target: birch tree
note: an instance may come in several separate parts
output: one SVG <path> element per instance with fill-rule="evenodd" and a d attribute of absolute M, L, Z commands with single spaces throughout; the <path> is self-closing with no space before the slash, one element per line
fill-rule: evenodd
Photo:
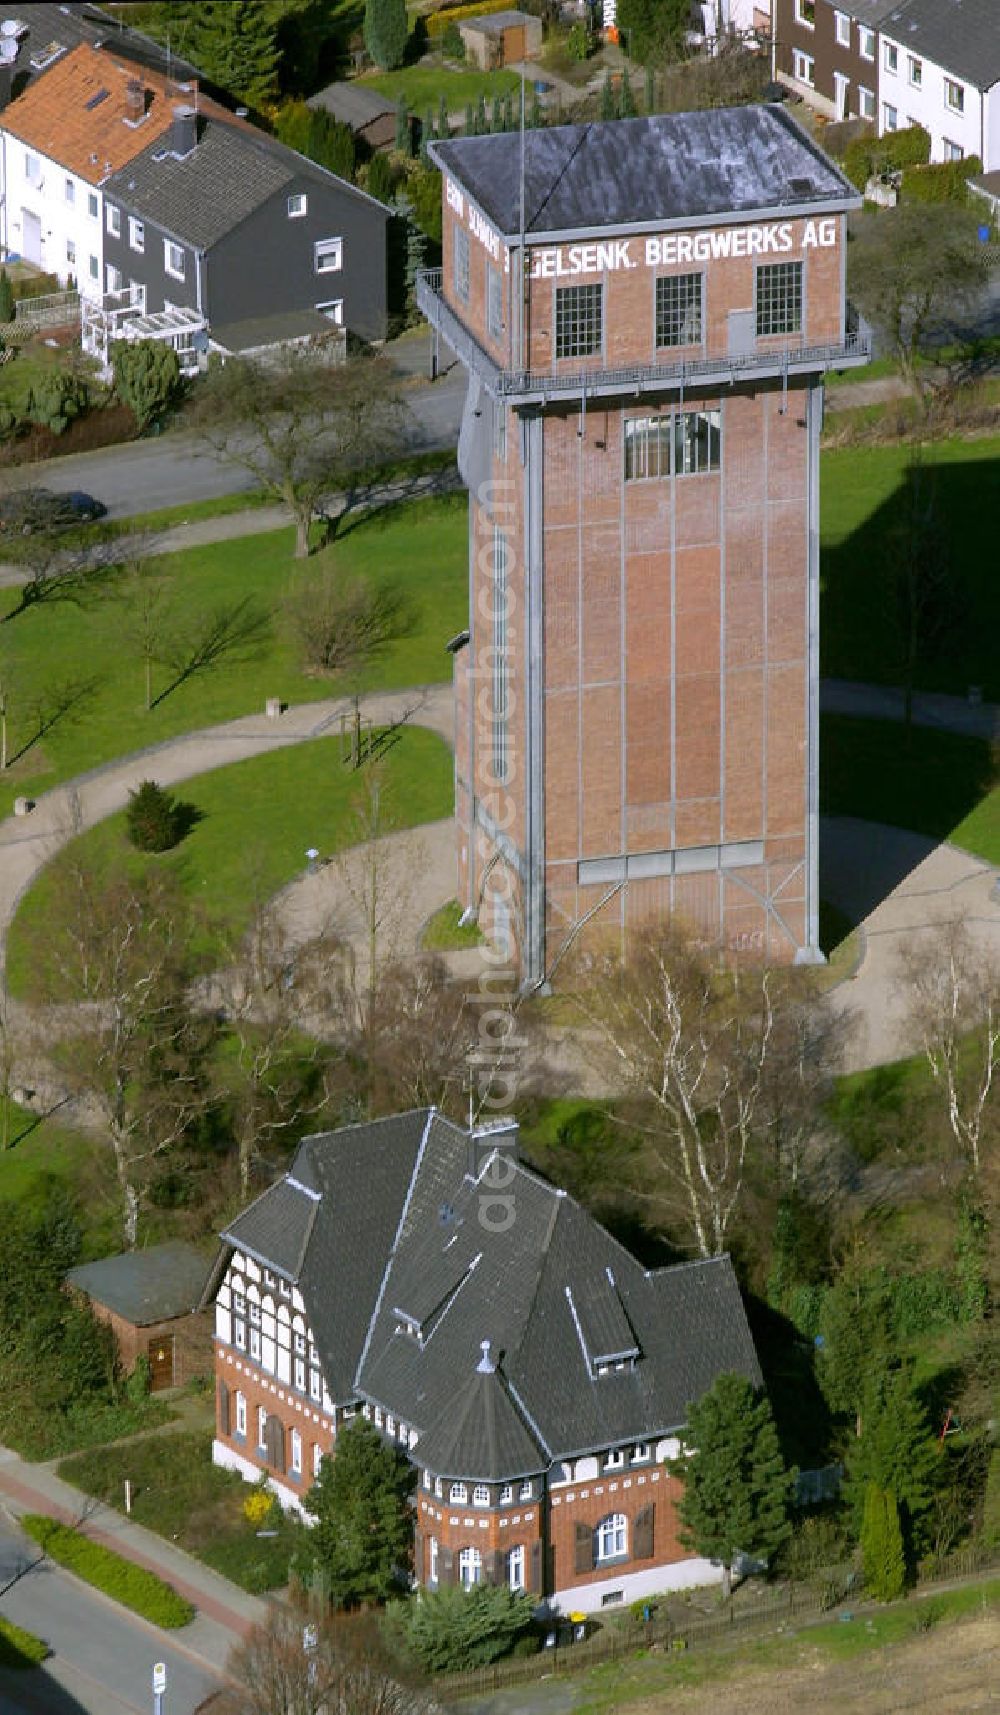
<path fill-rule="evenodd" d="M 637 1193 L 680 1223 L 697 1253 L 705 1258 L 722 1252 L 744 1195 L 752 1153 L 763 1140 L 769 1124 L 768 1078 L 775 1041 L 774 975 L 763 968 L 717 962 L 671 932 L 635 942 L 624 961 L 614 954 L 586 954 L 580 961 L 573 990 L 575 1004 L 593 1032 L 614 1075 L 632 1101 L 628 1122 L 643 1136 L 653 1167 L 649 1187 Z"/>
<path fill-rule="evenodd" d="M 53 906 L 33 953 L 43 995 L 50 1005 L 39 1034 L 69 1090 L 109 1143 L 113 1156 L 125 1245 L 135 1247 L 143 1199 L 155 1161 L 183 1140 L 206 1102 L 205 1059 L 214 1028 L 211 1018 L 190 1006 L 187 991 L 195 972 L 191 951 L 191 919 L 176 878 L 168 871 L 151 870 L 138 879 L 123 867 L 99 870 L 74 857 L 60 863 Z M 53 1021 L 52 1003 L 62 1008 Z"/>
<path fill-rule="evenodd" d="M 983 1146 L 998 1110 L 1000 1083 L 1000 973 L 995 960 L 974 944 L 966 927 L 954 921 L 903 954 L 897 970 L 906 995 L 907 1028 L 919 1041 L 944 1108 L 953 1143 L 977 1178 L 983 1164 Z"/>

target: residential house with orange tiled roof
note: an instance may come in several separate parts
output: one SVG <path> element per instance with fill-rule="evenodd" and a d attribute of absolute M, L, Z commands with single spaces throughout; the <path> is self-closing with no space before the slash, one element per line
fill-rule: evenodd
<path fill-rule="evenodd" d="M 0 240 L 7 255 L 18 256 L 56 275 L 63 284 L 72 276 L 84 297 L 97 298 L 108 289 L 104 263 L 105 213 L 103 187 L 108 178 L 173 129 L 177 110 L 204 103 L 194 83 L 178 84 L 116 56 L 111 48 L 82 43 L 59 58 L 0 114 L 0 160 L 3 182 Z"/>

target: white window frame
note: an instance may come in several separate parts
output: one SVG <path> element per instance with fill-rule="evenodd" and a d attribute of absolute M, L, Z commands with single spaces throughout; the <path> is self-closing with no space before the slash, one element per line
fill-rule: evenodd
<path fill-rule="evenodd" d="M 815 29 L 815 0 L 795 0 L 794 9 L 794 17 L 797 24 L 806 28 Z M 806 6 L 812 6 L 813 17 L 807 16 L 805 10 Z"/>
<path fill-rule="evenodd" d="M 140 254 L 144 254 L 145 246 L 145 235 L 144 222 L 136 217 L 129 216 L 128 224 L 129 232 L 129 243 L 132 250 Z M 273 1273 L 268 1284 L 273 1286 L 275 1283 Z"/>
<path fill-rule="evenodd" d="M 74 239 L 68 238 L 66 242 L 66 259 L 68 264 L 72 266 L 76 266 L 76 244 Z"/>
<path fill-rule="evenodd" d="M 814 87 L 815 79 L 815 59 L 800 49 L 796 48 L 793 51 L 793 75 L 796 80 L 810 87 Z"/>
<path fill-rule="evenodd" d="M 456 1481 L 451 1483 L 449 1494 L 449 1499 L 452 1503 L 461 1504 L 467 1503 L 468 1497 L 467 1485 L 463 1482 Z"/>
<path fill-rule="evenodd" d="M 235 1434 L 245 1439 L 247 1432 L 247 1401 L 242 1392 L 237 1391 L 235 1399 Z"/>
<path fill-rule="evenodd" d="M 526 1479 L 521 1482 L 518 1493 L 518 1499 L 521 1501 L 527 1501 L 533 1499 L 533 1483 L 531 1479 Z"/>
<path fill-rule="evenodd" d="M 883 102 L 883 130 L 890 132 L 898 130 L 898 110 L 892 103 Z"/>
<path fill-rule="evenodd" d="M 64 181 L 64 199 L 66 203 L 71 206 L 75 206 L 75 181 L 70 177 L 66 177 Z"/>
<path fill-rule="evenodd" d="M 595 1530 L 595 1561 L 599 1564 L 621 1560 L 628 1557 L 628 1521 L 626 1515 L 621 1512 L 608 1515 L 600 1521 Z"/>
<path fill-rule="evenodd" d="M 105 273 L 105 285 L 107 294 L 116 294 L 122 292 L 124 288 L 124 277 L 121 270 L 113 264 L 107 263 Z"/>
<path fill-rule="evenodd" d="M 507 1581 L 510 1589 L 515 1592 L 526 1588 L 525 1576 L 526 1558 L 524 1544 L 517 1544 L 507 1552 L 506 1561 Z"/>
<path fill-rule="evenodd" d="M 318 313 L 322 314 L 336 326 L 344 326 L 344 298 L 316 303 L 315 308 Z"/>
<path fill-rule="evenodd" d="M 182 281 L 186 279 L 186 256 L 184 248 L 170 239 L 164 238 L 164 270 L 170 277 Z M 179 263 L 173 259 L 179 257 Z"/>
<path fill-rule="evenodd" d="M 473 1491 L 473 1504 L 478 1507 L 488 1507 L 490 1504 L 490 1491 L 488 1485 L 482 1484 L 476 1484 Z"/>
<path fill-rule="evenodd" d="M 296 1428 L 292 1428 L 290 1438 L 290 1464 L 292 1473 L 301 1477 L 303 1465 L 303 1448 L 301 1432 Z"/>
<path fill-rule="evenodd" d="M 613 1449 L 606 1454 L 603 1465 L 604 1471 L 611 1471 L 623 1468 L 625 1460 L 625 1454 L 623 1449 Z"/>
<path fill-rule="evenodd" d="M 321 1465 L 323 1457 L 323 1450 L 319 1443 L 314 1443 L 312 1459 L 313 1475 L 314 1479 L 318 1479 L 321 1472 Z"/>
<path fill-rule="evenodd" d="M 942 141 L 943 161 L 948 162 L 961 161 L 965 156 L 965 150 L 963 146 L 943 137 Z"/>
<path fill-rule="evenodd" d="M 96 192 L 88 192 L 88 217 L 92 219 L 98 219 L 100 210 L 99 203 L 99 199 Z"/>
<path fill-rule="evenodd" d="M 106 230 L 109 235 L 116 238 L 121 238 L 121 209 L 114 204 L 106 204 L 105 209 L 105 220 Z"/>
<path fill-rule="evenodd" d="M 428 1539 L 428 1585 L 437 1585 L 438 1579 L 439 1545 L 436 1537 L 432 1536 Z"/>
<path fill-rule="evenodd" d="M 268 1415 L 267 1408 L 259 1405 L 257 1413 L 257 1446 L 259 1450 L 266 1450 L 266 1434 Z"/>
<path fill-rule="evenodd" d="M 871 120 L 876 119 L 877 107 L 874 91 L 858 85 L 858 97 L 859 115 L 862 119 Z"/>
<path fill-rule="evenodd" d="M 944 103 L 947 110 L 957 115 L 965 115 L 965 86 L 951 77 L 944 76 Z M 959 98 L 957 103 L 951 99 L 953 94 Z"/>
<path fill-rule="evenodd" d="M 908 53 L 907 60 L 907 77 L 908 83 L 911 87 L 922 88 L 922 81 L 923 63 L 921 59 Z"/>
<path fill-rule="evenodd" d="M 883 68 L 886 73 L 893 76 L 898 75 L 898 46 L 894 43 L 886 41 L 884 45 L 884 59 Z"/>
<path fill-rule="evenodd" d="M 477 1547 L 469 1545 L 460 1549 L 459 1560 L 459 1576 L 461 1587 L 467 1590 L 479 1584 L 482 1580 L 482 1556 L 480 1551 Z"/>
<path fill-rule="evenodd" d="M 859 56 L 867 61 L 874 62 L 876 55 L 876 33 L 871 27 L 859 24 L 858 28 L 859 36 Z"/>
<path fill-rule="evenodd" d="M 851 45 L 851 20 L 849 15 L 836 9 L 834 14 L 835 26 L 835 38 L 838 45 L 849 49 Z"/>
<path fill-rule="evenodd" d="M 648 1462 L 650 1455 L 650 1447 L 648 1443 L 638 1443 L 633 1446 L 631 1457 L 631 1463 L 634 1464 Z"/>
<path fill-rule="evenodd" d="M 291 219 L 302 218 L 308 214 L 308 197 L 306 192 L 300 192 L 291 194 L 287 199 L 287 217 Z"/>
<path fill-rule="evenodd" d="M 313 248 L 314 252 L 314 272 L 319 274 L 343 271 L 343 240 L 341 236 L 315 241 Z"/>
<path fill-rule="evenodd" d="M 41 181 L 41 164 L 40 157 L 31 150 L 25 149 L 25 179 L 31 185 L 38 186 Z"/>

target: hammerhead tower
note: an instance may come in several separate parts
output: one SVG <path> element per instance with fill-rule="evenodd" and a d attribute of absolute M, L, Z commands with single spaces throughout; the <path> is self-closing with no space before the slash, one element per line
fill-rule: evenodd
<path fill-rule="evenodd" d="M 443 173 L 443 267 L 419 282 L 421 308 L 470 376 L 458 458 L 469 491 L 470 626 L 455 648 L 457 822 L 462 901 L 497 939 L 510 941 L 525 982 L 542 981 L 581 926 L 630 927 L 670 914 L 708 938 L 779 961 L 817 959 L 819 447 L 825 370 L 866 362 L 868 343 L 851 318 L 844 291 L 845 215 L 860 202 L 851 184 L 780 108 L 754 106 L 436 142 L 430 152 Z"/>

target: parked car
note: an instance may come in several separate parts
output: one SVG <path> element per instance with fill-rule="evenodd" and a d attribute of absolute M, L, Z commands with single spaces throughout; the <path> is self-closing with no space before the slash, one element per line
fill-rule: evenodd
<path fill-rule="evenodd" d="M 27 535 L 36 532 L 57 532 L 97 520 L 106 515 L 107 507 L 94 497 L 82 491 L 57 492 L 41 488 L 24 488 L 0 496 L 0 530 Z"/>

